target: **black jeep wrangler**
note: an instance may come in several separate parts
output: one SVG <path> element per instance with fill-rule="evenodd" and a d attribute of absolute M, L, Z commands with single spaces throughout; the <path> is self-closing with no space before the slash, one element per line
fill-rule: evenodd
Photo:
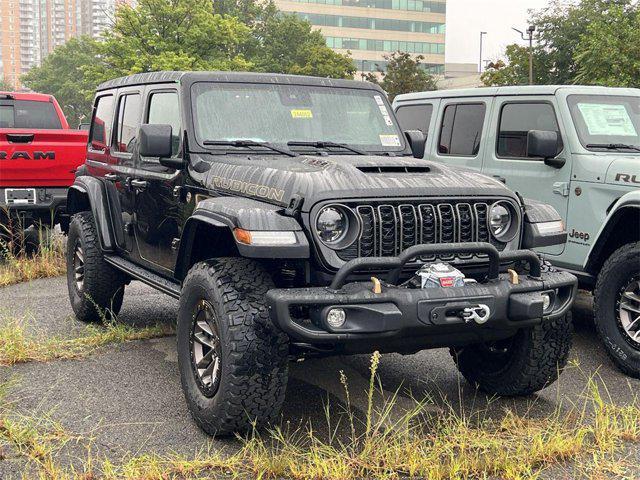
<path fill-rule="evenodd" d="M 138 279 L 180 300 L 177 333 L 177 346 L 182 385 L 193 418 L 209 434 L 226 434 L 275 421 L 283 402 L 290 358 L 379 351 L 411 354 L 427 348 L 448 347 L 462 375 L 485 391 L 501 395 L 529 395 L 554 381 L 567 360 L 572 329 L 567 315 L 576 292 L 576 277 L 552 269 L 526 248 L 565 242 L 564 226 L 553 208 L 520 198 L 495 179 L 414 158 L 421 155 L 426 140 L 419 131 L 401 132 L 383 91 L 371 83 L 283 75 L 215 72 L 157 72 L 116 79 L 99 86 L 94 106 L 87 158 L 68 194 L 68 209 L 73 215 L 68 238 L 68 287 L 74 312 L 81 321 L 98 321 L 103 310 L 119 312 L 126 283 Z M 472 144 L 477 140 L 463 131 L 451 131 L 452 141 Z"/>

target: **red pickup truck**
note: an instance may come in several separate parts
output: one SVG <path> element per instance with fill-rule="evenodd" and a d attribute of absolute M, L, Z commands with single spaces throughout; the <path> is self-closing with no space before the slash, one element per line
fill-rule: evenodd
<path fill-rule="evenodd" d="M 60 107 L 54 97 L 45 94 L 29 93 L 0 92 L 0 225 L 20 225 L 25 228 L 34 225 L 52 226 L 60 223 L 63 232 L 67 230 L 69 220 L 65 210 L 67 188 L 73 183 L 75 170 L 84 163 L 88 136 L 86 131 L 71 129 Z"/>

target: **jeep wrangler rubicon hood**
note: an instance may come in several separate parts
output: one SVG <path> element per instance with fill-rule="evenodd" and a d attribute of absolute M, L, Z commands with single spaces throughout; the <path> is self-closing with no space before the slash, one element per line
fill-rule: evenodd
<path fill-rule="evenodd" d="M 273 155 L 221 155 L 191 154 L 189 169 L 191 177 L 203 187 L 220 193 L 254 198 L 278 205 L 288 206 L 294 197 L 301 197 L 304 201 L 302 209 L 308 212 L 317 201 L 332 199 L 415 197 L 463 197 L 486 196 L 516 198 L 514 194 L 500 182 L 476 172 L 461 170 L 423 160 L 406 157 L 342 155 L 284 157 Z"/>

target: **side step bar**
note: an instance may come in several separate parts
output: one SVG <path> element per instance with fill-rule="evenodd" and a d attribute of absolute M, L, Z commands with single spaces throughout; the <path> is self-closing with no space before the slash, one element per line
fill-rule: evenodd
<path fill-rule="evenodd" d="M 117 256 L 105 255 L 104 260 L 116 268 L 124 272 L 134 278 L 176 299 L 179 299 L 181 288 L 180 284 L 153 273 L 139 266 L 134 263 Z"/>

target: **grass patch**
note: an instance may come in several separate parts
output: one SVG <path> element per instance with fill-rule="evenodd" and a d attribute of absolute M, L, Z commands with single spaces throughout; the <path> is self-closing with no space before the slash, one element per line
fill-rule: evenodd
<path fill-rule="evenodd" d="M 21 320 L 12 319 L 0 327 L 0 364 L 5 366 L 32 361 L 42 362 L 57 359 L 72 359 L 86 356 L 98 348 L 106 345 L 153 338 L 169 335 L 173 333 L 173 329 L 165 325 L 159 325 L 141 328 L 136 328 L 114 321 L 109 322 L 104 325 L 88 325 L 86 331 L 82 335 L 75 338 L 66 338 L 45 336 L 35 337 L 28 334 Z"/>
<path fill-rule="evenodd" d="M 3 235 L 4 239 L 0 238 L 0 288 L 22 282 L 62 275 L 66 272 L 64 236 L 53 234 L 47 230 L 41 230 L 35 234 L 37 238 L 31 239 L 32 244 L 28 246 L 23 234 L 19 240 Z M 0 224 L 0 229 L 4 228 Z"/>
<path fill-rule="evenodd" d="M 537 418 L 507 410 L 497 418 L 491 418 L 480 412 L 468 417 L 450 408 L 436 414 L 420 401 L 401 415 L 390 415 L 397 406 L 395 395 L 384 400 L 376 372 L 378 356 L 374 354 L 371 372 L 370 405 L 364 419 L 346 407 L 342 413 L 326 408 L 329 435 L 325 438 L 310 425 L 297 429 L 277 428 L 238 439 L 238 449 L 231 452 L 209 451 L 190 456 L 145 455 L 128 457 L 116 462 L 88 454 L 82 462 L 72 467 L 57 460 L 62 446 L 75 436 L 64 432 L 54 423 L 21 418 L 20 422 L 4 420 L 11 415 L 9 408 L 0 416 L 0 439 L 12 444 L 31 460 L 44 478 L 68 479 L 149 480 L 212 478 L 267 478 L 352 480 L 364 478 L 415 478 L 442 479 L 491 478 L 512 479 L 537 478 L 548 468 L 561 468 L 563 478 L 635 478 L 639 472 L 628 470 L 635 465 L 625 463 L 623 456 L 625 446 L 640 442 L 640 405 L 637 400 L 628 405 L 616 406 L 596 378 L 590 380 L 581 406 L 559 406 L 555 413 Z M 346 422 L 346 435 L 336 435 L 340 422 Z"/>

